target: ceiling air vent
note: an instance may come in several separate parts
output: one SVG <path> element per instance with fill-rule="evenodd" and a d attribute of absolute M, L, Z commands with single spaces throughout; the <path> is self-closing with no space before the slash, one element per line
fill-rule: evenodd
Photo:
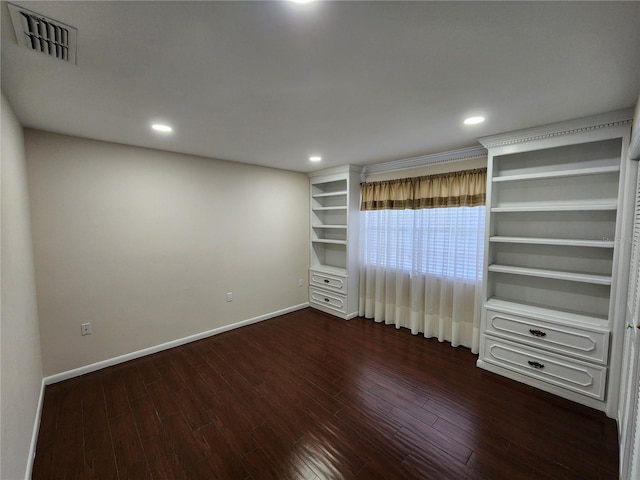
<path fill-rule="evenodd" d="M 71 63 L 76 64 L 77 29 L 14 4 L 8 3 L 9 8 L 18 43 L 27 48 Z"/>

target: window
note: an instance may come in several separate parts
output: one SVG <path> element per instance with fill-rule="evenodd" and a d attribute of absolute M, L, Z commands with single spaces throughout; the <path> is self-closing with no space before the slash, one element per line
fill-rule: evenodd
<path fill-rule="evenodd" d="M 363 225 L 363 260 L 366 266 L 383 267 L 416 275 L 443 277 L 476 283 L 482 279 L 482 262 L 484 238 L 485 206 L 475 207 L 437 208 L 414 210 L 373 210 L 360 212 Z"/>

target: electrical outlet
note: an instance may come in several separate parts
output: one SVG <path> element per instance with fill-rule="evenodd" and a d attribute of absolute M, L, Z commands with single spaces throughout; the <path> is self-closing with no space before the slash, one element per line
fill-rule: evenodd
<path fill-rule="evenodd" d="M 92 333 L 91 323 L 83 323 L 85 324 L 81 324 L 81 334 L 82 336 L 89 335 Z"/>
<path fill-rule="evenodd" d="M 298 287 L 303 287 L 303 279 L 299 278 L 301 279 L 298 279 Z"/>
<path fill-rule="evenodd" d="M 227 292 L 226 295 L 226 300 L 227 302 L 231 302 L 233 299 L 233 293 L 231 292 Z"/>

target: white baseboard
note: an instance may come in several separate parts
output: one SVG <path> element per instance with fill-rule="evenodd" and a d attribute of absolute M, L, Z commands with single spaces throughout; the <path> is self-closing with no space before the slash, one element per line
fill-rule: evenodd
<path fill-rule="evenodd" d="M 42 380 L 44 385 L 49 385 L 89 373 L 108 367 L 182 345 L 228 331 L 241 327 L 269 319 L 288 313 L 303 309 L 309 306 L 308 302 L 241 321 L 189 336 L 178 339 L 158 345 L 133 352 L 57 374 L 46 377 Z"/>
<path fill-rule="evenodd" d="M 44 397 L 45 384 L 44 378 L 41 383 L 36 413 L 35 415 L 33 431 L 28 454 L 27 466 L 25 474 L 25 480 L 30 480 L 32 476 L 33 464 L 35 458 L 37 442 L 40 428 Z"/>
<path fill-rule="evenodd" d="M 339 311 L 333 308 L 325 306 L 324 304 L 316 303 L 311 303 L 307 305 L 314 309 L 319 310 L 330 315 L 347 320 L 350 320 L 358 316 L 359 312 L 357 311 L 347 314 Z"/>

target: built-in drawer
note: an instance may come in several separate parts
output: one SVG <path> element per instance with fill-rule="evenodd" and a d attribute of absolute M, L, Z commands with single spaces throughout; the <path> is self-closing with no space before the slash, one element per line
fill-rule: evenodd
<path fill-rule="evenodd" d="M 600 363 L 604 365 L 608 364 L 609 332 L 592 327 L 580 325 L 571 325 L 495 311 L 491 309 L 486 309 L 486 318 L 485 333 L 513 340 L 557 353 L 569 355 L 576 358 Z"/>
<path fill-rule="evenodd" d="M 318 271 L 310 270 L 310 286 L 315 286 L 328 289 L 346 294 L 347 294 L 347 278 L 344 276 L 330 274 Z"/>
<path fill-rule="evenodd" d="M 311 287 L 309 288 L 310 298 L 310 303 L 324 306 L 325 307 L 346 314 L 346 296 L 335 293 Z"/>
<path fill-rule="evenodd" d="M 537 350 L 507 341 L 483 336 L 484 361 L 497 365 L 502 367 L 593 398 L 604 400 L 606 373 L 606 368 L 604 367 Z"/>

